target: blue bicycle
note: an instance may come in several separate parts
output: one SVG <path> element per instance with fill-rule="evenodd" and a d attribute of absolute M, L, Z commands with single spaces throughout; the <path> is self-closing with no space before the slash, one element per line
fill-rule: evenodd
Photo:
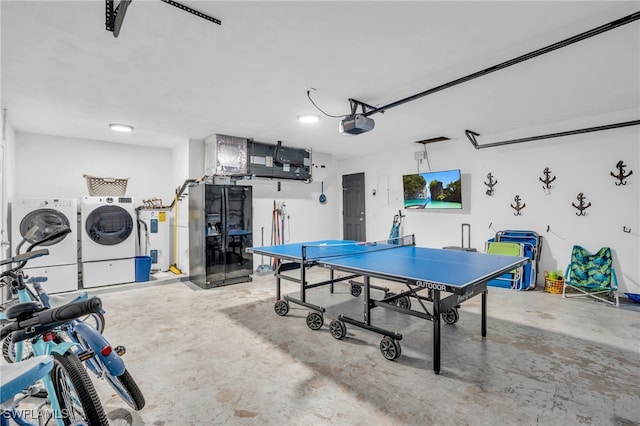
<path fill-rule="evenodd" d="M 28 380 L 20 381 L 23 370 L 8 370 L 8 379 L 13 377 L 17 380 L 7 380 L 3 371 L 2 400 L 3 414 L 0 418 L 1 425 L 7 424 L 10 418 L 22 425 L 29 424 L 16 409 L 16 396 L 19 386 L 25 388 L 32 384 L 31 378 L 48 368 L 47 356 L 51 361 L 51 369 L 41 379 L 47 394 L 46 404 L 50 407 L 50 411 L 43 411 L 42 406 L 38 407 L 38 418 L 47 423 L 52 419 L 59 426 L 84 424 L 91 425 L 108 425 L 108 420 L 101 403 L 90 379 L 73 349 L 77 344 L 69 342 L 60 342 L 57 338 L 57 332 L 67 322 L 101 309 L 101 301 L 97 297 L 52 309 L 48 309 L 33 301 L 12 305 L 4 311 L 5 321 L 9 323 L 0 330 L 0 339 L 10 338 L 14 345 L 18 346 L 25 341 L 30 341 L 34 357 L 27 360 L 27 364 L 20 363 L 21 352 L 16 353 L 17 361 L 16 366 L 29 366 Z M 0 261 L 0 265 L 19 263 L 19 265 L 0 274 L 4 279 L 22 276 L 19 270 L 29 259 L 48 254 L 48 250 L 43 249 Z"/>
<path fill-rule="evenodd" d="M 35 394 L 38 388 L 37 382 L 43 379 L 53 368 L 54 360 L 52 356 L 42 355 L 28 360 L 13 364 L 0 364 L 0 375 L 2 378 L 2 382 L 0 386 L 0 426 L 8 426 L 10 418 L 20 425 L 32 425 L 26 419 L 26 417 L 35 417 L 39 419 L 43 416 L 24 410 L 18 410 L 20 402 L 29 396 Z"/>
<path fill-rule="evenodd" d="M 126 368 L 122 356 L 127 350 L 122 346 L 112 347 L 101 333 L 104 326 L 104 317 L 99 313 L 92 313 L 81 320 L 72 320 L 61 327 L 62 332 L 57 336 L 58 342 L 67 341 L 74 343 L 75 350 L 80 360 L 84 362 L 88 370 L 95 374 L 98 378 L 106 380 L 126 403 L 135 410 L 141 410 L 145 405 L 145 399 L 136 382 Z M 20 272 L 16 277 L 13 286 L 21 302 L 37 300 L 45 307 L 51 307 L 51 299 L 41 285 L 46 279 L 34 279 L 30 280 L 35 292 L 31 291 L 25 283 L 24 278 Z M 27 253 L 37 246 L 61 237 L 70 232 L 70 228 L 63 228 L 34 243 L 27 249 Z M 20 348 L 5 340 L 3 344 L 3 352 L 6 358 L 15 358 L 15 354 L 28 354 L 28 350 Z M 72 302 L 89 298 L 85 292 L 75 297 Z"/>

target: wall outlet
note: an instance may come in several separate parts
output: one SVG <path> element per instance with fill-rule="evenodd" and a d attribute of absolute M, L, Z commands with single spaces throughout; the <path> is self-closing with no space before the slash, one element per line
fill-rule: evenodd
<path fill-rule="evenodd" d="M 427 152 L 425 151 L 418 151 L 414 153 L 414 159 L 417 160 L 422 160 L 427 158 Z"/>

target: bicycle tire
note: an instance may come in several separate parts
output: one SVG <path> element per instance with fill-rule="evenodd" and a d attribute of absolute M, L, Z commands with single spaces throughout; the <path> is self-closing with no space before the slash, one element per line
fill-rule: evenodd
<path fill-rule="evenodd" d="M 63 354 L 54 353 L 54 366 L 50 374 L 52 379 L 55 392 L 59 402 L 63 421 L 66 426 L 80 422 L 87 422 L 89 426 L 108 426 L 109 422 L 101 402 L 89 377 L 81 362 L 74 353 L 68 351 Z"/>
<path fill-rule="evenodd" d="M 99 313 L 92 313 L 86 316 L 78 319 L 90 325 L 94 328 L 101 334 L 103 333 L 105 326 L 106 321 L 104 315 L 98 312 Z"/>
<path fill-rule="evenodd" d="M 137 384 L 126 368 L 124 372 L 121 376 L 114 376 L 110 374 L 105 369 L 105 378 L 127 404 L 136 411 L 141 410 L 145 405 L 145 399 Z"/>
<path fill-rule="evenodd" d="M 16 344 L 12 340 L 12 335 L 10 334 L 2 340 L 2 353 L 4 360 L 10 363 L 16 362 L 16 356 L 18 350 Z M 22 341 L 22 355 L 21 360 L 25 360 L 34 356 L 31 344 L 29 340 Z"/>
<path fill-rule="evenodd" d="M 112 375 L 97 355 L 92 358 L 85 361 L 85 365 L 87 369 L 95 374 L 99 377 L 105 379 L 121 398 L 125 402 L 132 408 L 137 411 L 142 409 L 145 405 L 145 399 L 137 384 L 126 368 L 123 374 L 116 376 Z M 76 333 L 75 336 L 77 340 L 83 348 L 89 348 L 88 344 L 82 335 Z"/>

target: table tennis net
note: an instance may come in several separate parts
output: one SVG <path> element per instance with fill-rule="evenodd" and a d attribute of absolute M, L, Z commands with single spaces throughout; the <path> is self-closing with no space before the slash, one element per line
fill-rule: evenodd
<path fill-rule="evenodd" d="M 303 252 L 302 255 L 305 260 L 316 260 L 356 255 L 376 251 L 396 249 L 405 246 L 410 246 L 415 245 L 415 237 L 412 235 L 391 238 L 380 241 L 366 242 L 349 242 L 330 244 L 307 244 L 302 247 Z"/>

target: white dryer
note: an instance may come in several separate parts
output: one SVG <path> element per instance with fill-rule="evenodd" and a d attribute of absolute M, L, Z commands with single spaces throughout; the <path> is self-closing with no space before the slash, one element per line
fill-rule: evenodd
<path fill-rule="evenodd" d="M 20 251 L 24 252 L 30 244 L 47 237 L 65 226 L 71 229 L 71 233 L 37 247 L 49 249 L 49 255 L 33 259 L 28 262 L 24 270 L 28 276 L 44 276 L 48 278 L 44 285 L 48 293 L 54 293 L 78 289 L 78 282 L 77 203 L 76 199 L 47 198 L 43 199 L 16 199 L 11 204 L 11 252 L 15 255 L 19 244 L 30 229 L 37 227 L 36 233 L 22 245 Z"/>
<path fill-rule="evenodd" d="M 84 196 L 81 205 L 81 251 L 83 286 L 85 288 L 124 283 L 135 281 L 136 234 L 135 229 L 136 214 L 133 199 L 129 197 L 103 196 Z"/>

